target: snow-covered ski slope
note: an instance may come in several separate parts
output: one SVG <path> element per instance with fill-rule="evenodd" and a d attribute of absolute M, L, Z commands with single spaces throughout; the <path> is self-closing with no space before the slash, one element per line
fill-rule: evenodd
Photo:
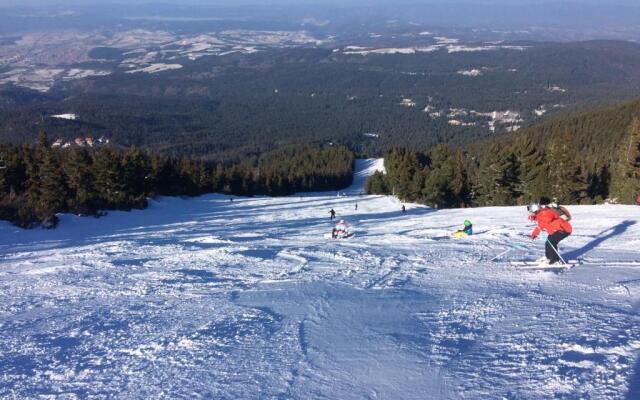
<path fill-rule="evenodd" d="M 148 399 L 204 398 L 227 399 L 287 398 L 302 399 L 640 399 L 640 208 L 624 206 L 573 206 L 575 234 L 560 245 L 566 257 L 584 262 L 566 273 L 519 271 L 508 261 L 539 258 L 544 242 L 526 239 L 530 229 L 524 207 L 441 210 L 408 204 L 404 216 L 396 199 L 378 196 L 339 196 L 333 193 L 285 198 L 234 198 L 214 194 L 193 199 L 164 198 L 153 202 L 147 211 L 113 212 L 101 219 L 62 216 L 60 229 L 23 231 L 4 223 L 0 225 L 0 398 L 121 398 Z M 332 227 L 328 211 L 332 208 L 356 227 L 356 237 L 346 240 L 324 239 Z M 471 218 L 477 235 L 456 241 L 448 236 Z M 493 258 L 512 244 L 526 245 L 493 262 Z M 352 187 L 345 192 L 358 194 L 362 188 Z M 375 162 L 358 163 L 370 169 Z"/>
<path fill-rule="evenodd" d="M 356 163 L 353 182 L 352 186 L 343 192 L 352 195 L 362 195 L 364 192 L 365 181 L 377 171 L 386 172 L 384 165 L 384 159 L 364 159 L 360 160 L 356 160 Z"/>

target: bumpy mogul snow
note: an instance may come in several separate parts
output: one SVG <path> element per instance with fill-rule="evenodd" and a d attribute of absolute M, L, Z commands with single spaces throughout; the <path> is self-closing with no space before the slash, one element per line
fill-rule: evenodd
<path fill-rule="evenodd" d="M 440 210 L 410 204 L 402 215 L 400 202 L 390 197 L 360 195 L 363 177 L 381 167 L 380 161 L 362 161 L 356 185 L 339 196 L 334 193 L 275 198 L 237 198 L 231 203 L 226 196 L 211 195 L 193 199 L 162 198 L 145 211 L 113 212 L 101 219 L 62 216 L 60 229 L 23 231 L 3 223 L 0 232 L 0 398 L 16 398 L 366 398 L 532 398 L 609 399 L 640 398 L 640 269 L 638 208 L 623 206 L 572 206 L 574 234 L 560 245 L 567 259 L 580 259 L 582 264 L 562 274 L 518 270 L 509 261 L 535 259 L 543 255 L 543 243 L 526 239 L 531 229 L 524 207 Z M 356 229 L 356 237 L 344 240 L 326 239 L 334 223 L 327 212 L 332 208 Z M 474 222 L 474 236 L 454 241 L 450 236 L 467 218 Z M 512 250 L 493 262 L 489 260 L 507 250 Z"/>

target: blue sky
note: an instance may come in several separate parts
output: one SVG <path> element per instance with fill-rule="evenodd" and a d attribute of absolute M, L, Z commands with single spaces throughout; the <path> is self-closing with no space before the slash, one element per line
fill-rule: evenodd
<path fill-rule="evenodd" d="M 258 5 L 281 4 L 322 4 L 333 5 L 348 4 L 369 5 L 373 4 L 392 5 L 400 3 L 411 4 L 448 4 L 455 3 L 464 4 L 499 4 L 516 5 L 520 4 L 539 5 L 546 3 L 581 5 L 588 4 L 627 5 L 638 5 L 638 0 L 520 0 L 0 0 L 0 5 L 75 5 L 85 5 L 110 3 L 119 4 L 187 4 L 210 5 L 228 5 L 253 4 Z"/>

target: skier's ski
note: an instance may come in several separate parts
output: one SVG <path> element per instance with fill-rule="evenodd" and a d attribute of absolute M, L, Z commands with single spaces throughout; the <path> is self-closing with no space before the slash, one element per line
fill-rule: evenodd
<path fill-rule="evenodd" d="M 562 264 L 560 265 L 545 265 L 547 266 L 539 265 L 528 265 L 516 266 L 516 269 L 520 270 L 541 271 L 554 271 L 558 272 L 562 271 L 566 271 L 574 267 L 570 264 Z"/>
<path fill-rule="evenodd" d="M 537 261 L 513 261 L 509 263 L 518 269 L 529 270 L 540 270 L 561 271 L 568 270 L 580 264 L 579 260 L 567 260 L 566 264 L 561 263 L 551 264 L 541 263 Z"/>
<path fill-rule="evenodd" d="M 323 238 L 328 239 L 349 239 L 355 237 L 355 233 L 351 233 L 345 236 L 333 237 L 331 233 L 327 233 L 323 235 Z"/>

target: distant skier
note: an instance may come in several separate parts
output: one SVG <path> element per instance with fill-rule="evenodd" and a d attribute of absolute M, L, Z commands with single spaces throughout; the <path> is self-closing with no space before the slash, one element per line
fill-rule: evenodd
<path fill-rule="evenodd" d="M 345 220 L 340 220 L 333 229 L 332 232 L 332 238 L 335 239 L 341 239 L 350 237 L 352 234 L 350 231 L 349 225 L 347 224 Z"/>
<path fill-rule="evenodd" d="M 232 197 L 229 198 L 230 202 L 233 202 L 234 201 Z"/>
<path fill-rule="evenodd" d="M 329 211 L 330 215 L 330 219 L 332 220 L 334 219 L 336 214 L 335 210 L 332 209 Z"/>
<path fill-rule="evenodd" d="M 638 194 L 635 199 L 636 206 L 637 205 L 639 205 L 640 207 L 640 194 Z"/>
<path fill-rule="evenodd" d="M 541 198 L 539 204 L 530 204 L 527 208 L 530 213 L 529 219 L 537 223 L 537 225 L 531 235 L 531 239 L 535 239 L 542 231 L 546 231 L 548 235 L 545 245 L 545 258 L 540 260 L 543 263 L 547 263 L 551 265 L 558 263 L 561 259 L 558 249 L 558 243 L 569 236 L 572 232 L 572 227 L 568 220 L 564 219 L 554 209 L 549 207 L 549 200 L 546 198 Z"/>
<path fill-rule="evenodd" d="M 404 213 L 406 212 L 406 208 L 405 205 L 402 205 L 401 212 Z"/>
<path fill-rule="evenodd" d="M 358 208 L 358 203 L 355 203 L 355 209 L 357 212 Z"/>
<path fill-rule="evenodd" d="M 471 236 L 473 233 L 473 228 L 472 224 L 470 220 L 465 220 L 463 229 L 456 231 L 453 235 L 454 238 L 461 238 L 467 236 Z"/>

